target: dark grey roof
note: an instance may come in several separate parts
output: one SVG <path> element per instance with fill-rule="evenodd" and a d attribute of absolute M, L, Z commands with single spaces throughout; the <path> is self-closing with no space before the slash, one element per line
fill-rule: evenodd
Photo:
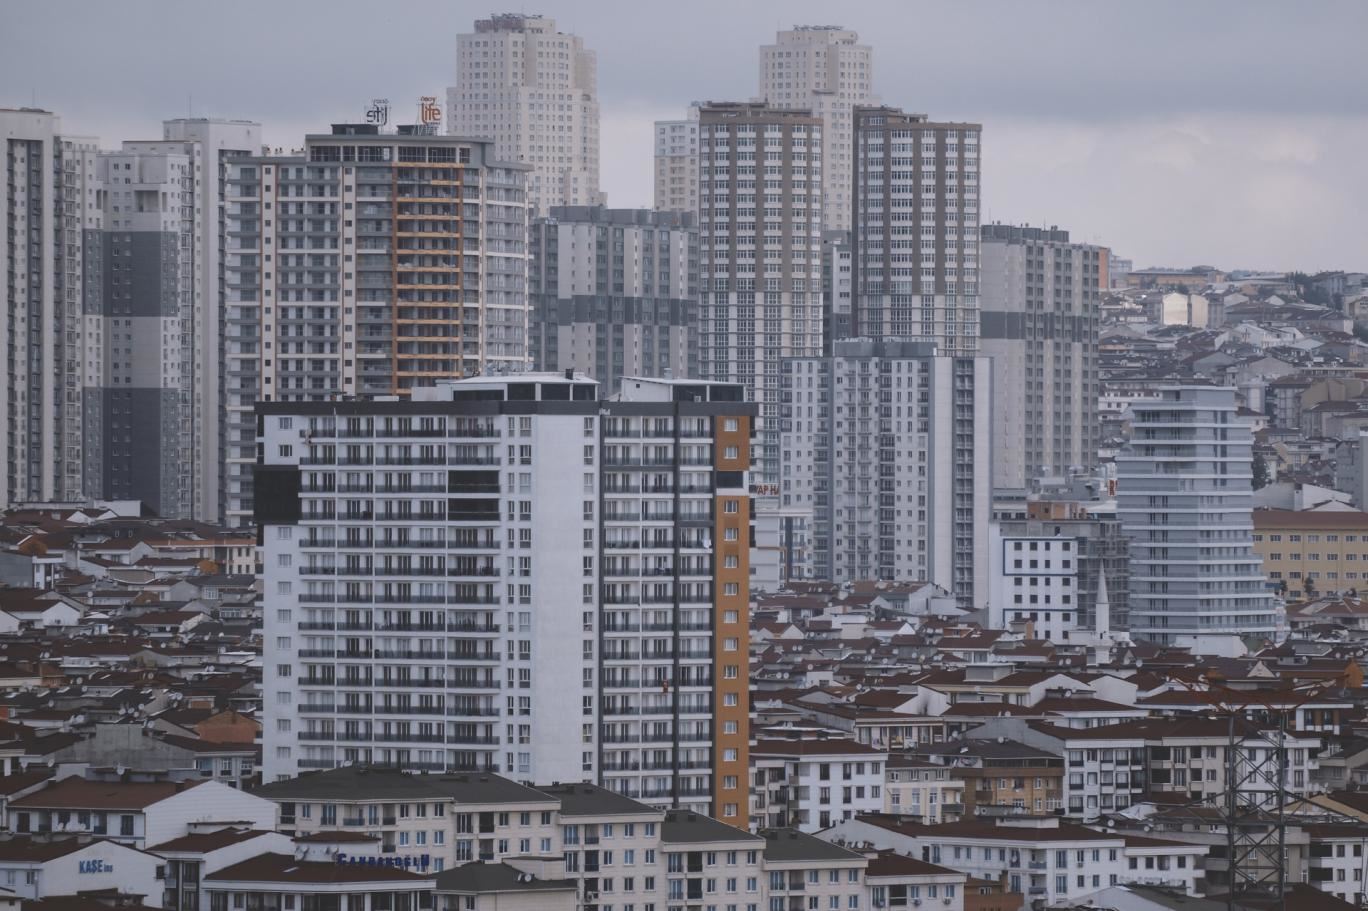
<path fill-rule="evenodd" d="M 661 832 L 661 840 L 665 843 L 701 843 L 734 841 L 754 841 L 758 849 L 762 841 L 760 837 L 707 816 L 682 809 L 666 810 Z"/>
<path fill-rule="evenodd" d="M 539 880 L 506 863 L 475 862 L 465 864 L 443 872 L 436 877 L 436 892 L 474 893 L 545 891 L 565 891 L 574 892 L 577 888 L 576 882 L 569 880 Z"/>
<path fill-rule="evenodd" d="M 538 785 L 537 790 L 558 799 L 560 803 L 560 815 L 564 817 L 605 815 L 627 815 L 634 814 L 653 817 L 658 817 L 662 811 L 591 783 L 579 783 L 567 784 L 557 783 L 550 785 Z"/>
<path fill-rule="evenodd" d="M 765 839 L 765 860 L 778 862 L 801 861 L 817 862 L 863 860 L 863 855 L 827 841 L 791 828 L 762 829 L 759 834 Z"/>
<path fill-rule="evenodd" d="M 952 756 L 961 755 L 989 759 L 1012 758 L 1041 758 L 1060 759 L 1059 755 L 1035 748 L 1014 740 L 997 741 L 989 739 L 979 740 L 974 739 L 923 745 L 919 745 L 915 752 L 924 755 L 937 755 Z"/>
<path fill-rule="evenodd" d="M 482 773 L 460 774 L 418 774 L 389 769 L 349 766 L 335 769 L 307 773 L 292 779 L 265 784 L 253 791 L 255 795 L 278 801 L 311 800 L 347 801 L 451 798 L 461 803 L 478 804 L 555 804 L 555 798 L 497 775 Z"/>

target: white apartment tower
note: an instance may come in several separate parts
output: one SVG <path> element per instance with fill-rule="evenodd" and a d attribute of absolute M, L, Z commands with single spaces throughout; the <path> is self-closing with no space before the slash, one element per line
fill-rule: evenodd
<path fill-rule="evenodd" d="M 120 150 L 100 153 L 97 166 L 103 222 L 98 255 L 91 258 L 86 277 L 95 292 L 86 315 L 93 323 L 84 381 L 87 496 L 139 500 L 159 516 L 218 521 L 225 503 L 222 488 L 226 399 L 222 381 L 226 286 L 222 279 L 226 222 L 225 179 L 229 160 L 260 153 L 258 123 L 196 119 L 166 121 L 163 140 L 126 141 Z"/>
<path fill-rule="evenodd" d="M 739 385 L 625 378 L 619 396 L 600 401 L 597 383 L 581 375 L 529 373 L 517 377 L 465 379 L 414 390 L 410 399 L 261 403 L 256 518 L 262 529 L 266 706 L 264 780 L 350 763 L 436 771 L 497 771 L 525 782 L 590 780 L 649 803 L 713 811 L 722 820 L 746 828 L 748 787 L 748 569 L 751 510 L 747 489 L 753 409 Z"/>
<path fill-rule="evenodd" d="M 852 337 L 909 338 L 934 342 L 945 355 L 972 355 L 978 351 L 979 311 L 979 124 L 939 123 L 889 107 L 856 108 L 854 115 L 854 223 L 852 229 Z"/>
<path fill-rule="evenodd" d="M 988 535 L 992 493 L 986 455 L 989 451 L 990 367 L 986 357 L 940 356 L 932 345 L 896 339 L 835 341 L 832 356 L 785 359 L 783 366 L 782 505 L 813 512 L 811 561 L 800 573 L 806 577 L 841 582 L 860 580 L 926 580 L 952 591 L 963 607 L 980 608 L 988 595 Z"/>
<path fill-rule="evenodd" d="M 447 91 L 450 132 L 457 137 L 493 140 L 495 158 L 532 165 L 528 181 L 529 196 L 535 215 L 546 215 L 552 205 L 601 205 L 599 162 L 599 112 L 595 53 L 576 35 L 557 31 L 554 19 L 508 12 L 475 22 L 475 31 L 457 36 L 457 84 Z"/>
<path fill-rule="evenodd" d="M 709 103 L 701 106 L 699 151 L 700 369 L 706 379 L 742 383 L 759 406 L 760 457 L 755 479 L 767 487 L 779 484 L 780 471 L 781 361 L 786 357 L 815 357 L 822 352 L 822 119 L 806 111 L 778 108 L 759 103 Z"/>
<path fill-rule="evenodd" d="M 698 210 L 698 153 L 699 105 L 695 104 L 690 106 L 687 119 L 655 121 L 654 180 L 654 206 L 657 210 L 687 212 L 695 215 Z"/>
<path fill-rule="evenodd" d="M 187 206 L 192 276 L 189 290 L 191 329 L 183 347 L 190 361 L 184 368 L 190 394 L 190 457 L 180 471 L 189 475 L 188 484 L 192 494 L 188 516 L 205 521 L 223 521 L 227 507 L 226 490 L 230 381 L 225 372 L 229 290 L 225 281 L 228 210 L 225 198 L 230 161 L 262 152 L 261 125 L 252 121 L 203 118 L 183 118 L 164 121 L 162 143 L 125 143 L 124 149 L 186 155 L 190 169 Z"/>
<path fill-rule="evenodd" d="M 302 154 L 231 159 L 227 175 L 225 385 L 227 400 L 226 520 L 232 525 L 249 521 L 252 508 L 252 468 L 256 460 L 255 401 L 296 402 L 330 400 L 353 395 L 406 395 L 437 380 L 526 369 L 528 335 L 526 166 L 494 161 L 490 142 L 424 134 L 414 128 L 383 134 L 373 125 L 340 124 L 330 134 L 307 135 Z"/>
<path fill-rule="evenodd" d="M 1091 469 L 1096 463 L 1100 436 L 1098 350 L 1101 294 L 1107 250 L 1093 245 L 1070 243 L 1067 230 L 992 224 L 983 226 L 980 251 L 980 350 L 991 358 L 995 374 L 993 484 L 998 489 L 1025 489 L 1045 476 L 1062 475 L 1073 469 Z"/>
<path fill-rule="evenodd" d="M 823 227 L 828 230 L 850 230 L 852 222 L 851 178 L 853 161 L 853 108 L 858 105 L 876 105 L 879 99 L 873 92 L 873 71 L 872 48 L 860 43 L 856 31 L 835 26 L 799 26 L 777 34 L 776 43 L 760 47 L 759 82 L 760 98 L 777 107 L 807 109 L 821 118 L 823 125 L 823 154 L 826 171 L 826 184 L 823 199 Z"/>
<path fill-rule="evenodd" d="M 1252 548 L 1252 436 L 1248 423 L 1237 416 L 1234 388 L 1189 386 L 1162 388 L 1157 399 L 1132 402 L 1132 439 L 1117 457 L 1117 511 L 1124 533 L 1129 537 L 1131 560 L 1129 623 L 1132 636 L 1168 645 L 1179 635 L 1211 633 L 1274 635 L 1282 627 L 1280 612 L 1268 590 L 1259 557 Z"/>
<path fill-rule="evenodd" d="M 0 109 L 0 140 L 3 144 L 4 179 L 0 183 L 0 211 L 6 223 L 6 243 L 0 246 L 0 274 L 5 275 L 5 319 L 0 322 L 0 347 L 4 348 L 6 367 L 0 375 L 0 442 L 7 466 L 0 487 L 0 509 L 25 501 L 74 501 L 86 497 L 85 422 L 81 389 L 90 380 L 88 345 L 100 346 L 99 319 L 88 315 L 99 307 L 101 289 L 88 284 L 87 273 L 92 258 L 98 257 L 101 208 L 96 172 L 97 140 L 62 135 L 57 115 L 37 109 Z"/>

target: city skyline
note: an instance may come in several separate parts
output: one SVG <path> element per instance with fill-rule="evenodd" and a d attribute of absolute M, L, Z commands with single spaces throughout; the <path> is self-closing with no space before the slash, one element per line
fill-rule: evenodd
<path fill-rule="evenodd" d="M 875 54 L 874 90 L 884 102 L 949 119 L 983 122 L 987 133 L 983 221 L 1068 225 L 1078 242 L 1103 243 L 1142 266 L 1210 262 L 1223 268 L 1316 269 L 1358 267 L 1352 201 L 1368 191 L 1368 180 L 1352 155 L 1368 136 L 1362 93 L 1366 63 L 1352 51 L 1355 18 L 1368 26 L 1368 8 L 1327 3 L 1295 14 L 1283 6 L 1213 3 L 1177 16 L 1177 4 L 1150 5 L 1146 19 L 1075 4 L 1052 4 L 1047 15 L 988 5 L 924 4 L 909 10 L 875 2 L 832 13 L 817 4 L 770 4 L 727 10 L 727 30 L 713 27 L 720 6 L 695 6 L 690 17 L 547 2 L 537 10 L 593 46 L 599 55 L 603 186 L 613 207 L 650 205 L 654 120 L 683 118 L 690 101 L 745 100 L 758 94 L 757 50 L 793 24 L 840 24 L 859 33 Z M 403 19 L 368 16 L 365 29 L 343 14 L 321 25 L 311 4 L 272 9 L 268 31 L 249 15 L 218 25 L 221 43 L 250 51 L 251 72 L 234 63 L 244 55 L 208 53 L 195 41 L 169 42 L 163 52 L 126 58 L 104 39 L 127 28 L 102 7 L 79 7 L 88 28 L 68 35 L 69 52 L 54 58 L 36 52 L 43 42 L 23 39 L 66 23 L 78 5 L 60 2 L 22 9 L 1 43 L 0 68 L 8 106 L 35 104 L 61 114 L 67 135 L 95 135 L 106 149 L 126 139 L 156 138 L 161 119 L 186 115 L 256 119 L 269 146 L 295 147 L 322 122 L 362 118 L 371 97 L 388 97 L 396 120 L 415 113 L 420 96 L 442 97 L 456 75 L 456 36 L 497 8 L 474 3 L 409 5 Z M 339 62 L 363 51 L 384 62 L 375 68 L 301 61 L 280 42 L 304 26 L 326 37 Z M 189 37 L 203 19 L 197 6 L 155 5 L 164 36 Z M 978 33 L 973 43 L 915 41 L 929 23 L 944 34 Z M 960 68 L 958 47 L 986 49 Z M 394 54 L 375 54 L 376 39 L 388 39 Z M 1315 54 L 1287 54 L 1288 47 L 1316 47 Z M 707 51 L 709 66 L 697 67 L 695 53 Z M 887 28 L 904 19 L 917 29 Z"/>

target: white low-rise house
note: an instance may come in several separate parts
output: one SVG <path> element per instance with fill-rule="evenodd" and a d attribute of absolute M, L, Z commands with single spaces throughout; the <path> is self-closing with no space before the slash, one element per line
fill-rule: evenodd
<path fill-rule="evenodd" d="M 1368 826 L 1344 823 L 1340 824 L 1310 824 L 1302 826 L 1310 837 L 1308 865 L 1308 881 L 1318 889 L 1361 907 L 1368 894 Z"/>
<path fill-rule="evenodd" d="M 1125 882 L 1142 882 L 1172 886 L 1195 895 L 1206 846 L 1102 832 L 1052 817 L 1004 816 L 994 822 L 971 820 L 925 827 L 882 814 L 844 821 L 821 833 L 819 837 L 862 849 L 891 850 L 956 870 L 978 879 L 997 880 L 1006 875 L 1010 890 L 1049 904 L 1069 902 L 1112 885 Z"/>
<path fill-rule="evenodd" d="M 865 906 L 864 872 L 868 861 L 862 854 L 792 828 L 763 829 L 762 879 L 770 908 L 800 911 L 804 908 L 850 909 L 857 911 Z"/>
<path fill-rule="evenodd" d="M 162 887 L 158 877 L 162 859 L 154 854 L 107 840 L 73 836 L 52 838 L 28 836 L 0 837 L 0 889 L 8 890 L 25 899 L 37 899 L 110 889 L 127 897 L 142 897 L 153 906 L 160 905 Z"/>
<path fill-rule="evenodd" d="M 208 897 L 203 890 L 205 876 L 260 855 L 272 853 L 295 854 L 298 846 L 287 836 L 276 832 L 227 825 L 205 826 L 192 825 L 188 834 L 150 847 L 149 852 L 157 855 L 165 861 L 162 880 L 161 906 L 169 911 L 195 911 L 208 907 Z"/>
<path fill-rule="evenodd" d="M 764 827 L 793 826 L 804 832 L 815 832 L 843 819 L 862 813 L 883 811 L 883 791 L 888 753 L 851 740 L 813 738 L 809 739 L 759 740 L 751 747 L 753 817 Z"/>
<path fill-rule="evenodd" d="M 277 806 L 271 801 L 217 782 L 106 782 L 70 777 L 49 784 L 40 790 L 10 802 L 7 813 L 14 832 L 22 834 L 77 833 L 108 839 L 140 849 L 188 834 L 193 824 L 218 821 L 232 822 L 264 830 L 275 829 Z"/>

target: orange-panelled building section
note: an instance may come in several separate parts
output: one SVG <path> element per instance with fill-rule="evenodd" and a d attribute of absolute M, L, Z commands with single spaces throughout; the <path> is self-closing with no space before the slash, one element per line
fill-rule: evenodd
<path fill-rule="evenodd" d="M 750 498 L 743 489 L 731 494 L 719 492 L 715 504 L 714 548 L 715 552 L 714 697 L 713 817 L 739 828 L 748 829 L 749 783 L 749 693 L 748 641 Z M 750 417 L 714 417 L 714 466 L 717 471 L 747 471 L 750 466 Z M 726 429 L 734 419 L 736 430 Z"/>

